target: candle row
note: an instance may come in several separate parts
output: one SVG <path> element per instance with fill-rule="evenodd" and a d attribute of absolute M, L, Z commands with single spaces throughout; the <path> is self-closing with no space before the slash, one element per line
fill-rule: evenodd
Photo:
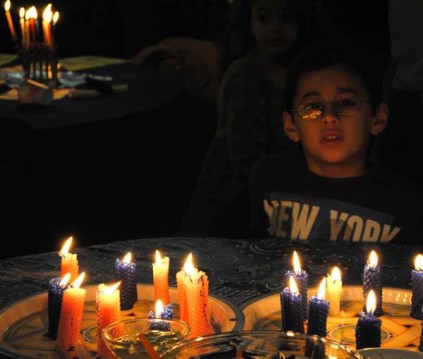
<path fill-rule="evenodd" d="M 308 273 L 301 268 L 298 254 L 294 250 L 293 259 L 293 270 L 286 271 L 286 276 L 289 286 L 285 287 L 280 295 L 282 318 L 282 330 L 304 333 L 304 324 L 307 320 L 307 334 L 311 335 L 326 336 L 327 315 L 340 316 L 340 298 L 342 290 L 342 283 L 341 274 L 338 268 L 334 267 L 331 274 L 326 277 L 321 281 L 317 295 L 312 296 L 307 300 Z M 356 327 L 356 345 L 357 349 L 369 347 L 379 347 L 381 339 L 381 321 L 379 317 L 383 314 L 382 303 L 382 291 L 381 270 L 376 252 L 372 250 L 362 272 L 363 286 L 363 296 L 365 303 L 359 317 Z M 415 260 L 415 269 L 411 271 L 412 285 L 412 303 L 410 315 L 415 318 L 422 319 L 423 301 L 423 256 L 419 254 Z M 328 299 L 326 301 L 326 290 Z"/>
<path fill-rule="evenodd" d="M 52 11 L 52 5 L 50 2 L 44 9 L 42 17 L 42 31 L 40 28 L 40 21 L 38 18 L 38 12 L 35 6 L 32 6 L 27 9 L 21 7 L 18 11 L 21 36 L 21 42 L 23 46 L 27 46 L 31 43 L 42 42 L 52 47 L 54 46 L 54 29 L 59 19 L 59 11 Z M 5 13 L 12 39 L 17 44 L 19 41 L 15 28 L 12 16 L 10 11 L 12 6 L 11 1 L 7 0 L 4 5 Z"/>
<path fill-rule="evenodd" d="M 56 346 L 63 349 L 75 346 L 79 335 L 86 290 L 80 287 L 86 273 L 79 274 L 79 264 L 77 255 L 69 252 L 74 237 L 68 237 L 59 253 L 61 260 L 61 277 L 52 279 L 49 284 L 48 300 L 49 322 L 49 336 L 56 340 Z M 100 284 L 97 289 L 96 296 L 97 340 L 97 351 L 101 356 L 110 354 L 100 335 L 102 329 L 109 324 L 120 319 L 122 311 L 131 310 L 138 299 L 136 279 L 136 265 L 129 251 L 122 259 L 117 258 L 115 262 L 115 276 L 118 282 L 112 285 Z M 183 267 L 176 275 L 177 283 L 177 293 L 180 309 L 180 319 L 189 324 L 191 337 L 210 334 L 214 332 L 211 319 L 208 301 L 208 278 L 206 274 L 194 266 L 191 252 L 187 258 Z M 153 272 L 155 312 L 150 311 L 147 318 L 173 319 L 173 305 L 170 301 L 168 280 L 169 266 L 169 258 L 160 256 L 160 251 L 156 251 L 155 261 L 152 266 Z M 133 312 L 129 311 L 122 314 L 129 314 Z"/>

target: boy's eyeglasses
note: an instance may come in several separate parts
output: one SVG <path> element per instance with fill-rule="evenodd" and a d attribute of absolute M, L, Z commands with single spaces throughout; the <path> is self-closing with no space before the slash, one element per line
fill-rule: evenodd
<path fill-rule="evenodd" d="M 336 100 L 329 102 L 324 103 L 316 102 L 309 102 L 301 104 L 296 108 L 294 108 L 290 111 L 297 113 L 302 119 L 307 120 L 311 120 L 320 119 L 324 113 L 326 109 L 326 107 L 330 105 L 332 107 L 332 111 L 335 116 L 340 116 L 353 114 L 359 112 L 363 103 L 372 103 L 368 100 L 361 100 L 353 98 L 343 99 Z"/>

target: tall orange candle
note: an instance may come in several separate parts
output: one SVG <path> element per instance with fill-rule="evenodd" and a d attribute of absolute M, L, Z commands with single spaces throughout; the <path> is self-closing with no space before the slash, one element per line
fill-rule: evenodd
<path fill-rule="evenodd" d="M 19 16 L 21 35 L 21 41 L 23 44 L 26 40 L 25 27 L 25 10 L 22 6 L 19 11 Z"/>
<path fill-rule="evenodd" d="M 188 310 L 188 323 L 191 329 L 190 334 L 190 338 L 212 334 L 214 331 L 211 321 L 208 299 L 208 290 L 209 284 L 207 275 L 193 266 L 192 259 L 192 254 L 190 254 L 187 259 L 184 265 L 182 277 L 184 284 L 186 303 Z"/>
<path fill-rule="evenodd" d="M 181 270 L 177 272 L 176 276 L 177 284 L 177 293 L 180 311 L 180 319 L 185 322 L 189 323 L 188 313 L 188 309 L 186 295 L 186 286 L 185 279 L 187 270 L 186 266 L 192 265 L 192 254 L 190 253 L 187 258 L 185 262 L 184 266 Z"/>
<path fill-rule="evenodd" d="M 67 273 L 71 273 L 71 281 L 75 280 L 78 275 L 79 271 L 79 264 L 77 258 L 77 254 L 69 253 L 70 245 L 71 247 L 73 240 L 72 236 L 67 239 L 59 253 L 62 258 L 61 261 L 61 278 Z"/>
<path fill-rule="evenodd" d="M 43 18 L 42 22 L 43 32 L 43 39 L 45 43 L 51 45 L 51 37 L 50 39 L 51 33 L 51 23 L 53 15 L 52 11 L 51 10 L 52 5 L 50 2 L 45 8 L 43 12 L 42 18 Z"/>
<path fill-rule="evenodd" d="M 57 335 L 56 344 L 56 348 L 66 349 L 74 346 L 77 344 L 80 333 L 82 319 L 85 299 L 86 294 L 86 290 L 80 287 L 85 276 L 85 272 L 82 272 L 78 278 L 72 283 L 70 287 L 64 290 Z"/>
<path fill-rule="evenodd" d="M 13 40 L 16 40 L 16 33 L 14 27 L 13 21 L 10 12 L 11 4 L 10 0 L 7 0 L 5 3 L 5 7 L 4 5 L 7 20 L 10 32 Z"/>
<path fill-rule="evenodd" d="M 162 258 L 160 252 L 156 250 L 155 258 L 155 262 L 152 264 L 153 268 L 153 274 L 154 296 L 154 301 L 161 300 L 164 305 L 168 305 L 170 301 L 169 294 L 168 274 L 169 270 L 169 257 Z"/>
<path fill-rule="evenodd" d="M 96 307 L 97 329 L 97 354 L 100 356 L 113 357 L 113 355 L 104 342 L 101 336 L 101 331 L 108 325 L 113 322 L 120 320 L 120 292 L 118 289 L 120 282 L 118 282 L 112 285 L 99 284 L 96 293 Z"/>

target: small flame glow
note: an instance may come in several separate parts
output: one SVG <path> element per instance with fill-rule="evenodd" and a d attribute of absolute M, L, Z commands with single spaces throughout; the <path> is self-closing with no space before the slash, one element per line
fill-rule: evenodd
<path fill-rule="evenodd" d="M 194 266 L 192 260 L 192 253 L 189 253 L 189 254 L 185 262 L 183 269 L 186 274 L 190 276 L 193 276 L 194 274 Z"/>
<path fill-rule="evenodd" d="M 71 284 L 73 288 L 79 288 L 81 285 L 85 277 L 85 272 L 82 272 L 75 281 L 74 280 Z"/>
<path fill-rule="evenodd" d="M 341 279 L 341 273 L 340 269 L 336 266 L 334 267 L 333 268 L 331 274 L 331 278 L 333 282 L 338 281 L 342 280 Z"/>
<path fill-rule="evenodd" d="M 293 254 L 293 263 L 294 271 L 297 275 L 301 274 L 301 266 L 300 262 L 299 257 L 296 251 L 294 251 Z"/>
<path fill-rule="evenodd" d="M 415 266 L 415 270 L 420 271 L 422 271 L 423 269 L 423 256 L 422 254 L 418 254 L 415 258 L 415 263 L 414 261 Z"/>
<path fill-rule="evenodd" d="M 57 10 L 56 13 L 55 11 L 52 19 L 53 20 L 53 24 L 56 24 L 58 22 L 59 18 L 59 13 Z"/>
<path fill-rule="evenodd" d="M 60 256 L 66 256 L 69 252 L 70 247 L 72 244 L 73 238 L 71 235 L 66 241 L 62 247 L 62 248 L 59 253 Z"/>
<path fill-rule="evenodd" d="M 11 1 L 9 0 L 7 0 L 5 3 L 4 7 L 5 11 L 10 11 L 11 5 Z"/>
<path fill-rule="evenodd" d="M 366 309 L 367 313 L 372 315 L 374 312 L 376 308 L 376 296 L 374 291 L 372 290 L 370 290 L 367 297 L 366 304 Z"/>
<path fill-rule="evenodd" d="M 371 268 L 375 268 L 378 264 L 378 257 L 375 251 L 373 250 L 372 250 L 369 256 L 369 258 L 368 263 Z"/>
<path fill-rule="evenodd" d="M 19 11 L 19 16 L 20 18 L 24 18 L 25 16 L 25 10 L 22 6 Z"/>
<path fill-rule="evenodd" d="M 298 294 L 299 292 L 298 286 L 294 277 L 292 276 L 290 276 L 289 281 L 289 286 L 291 293 Z"/>
<path fill-rule="evenodd" d="M 160 299 L 156 301 L 155 308 L 155 314 L 156 318 L 161 318 L 161 316 L 163 312 L 164 308 L 163 303 Z"/>
<path fill-rule="evenodd" d="M 158 267 L 159 266 L 162 264 L 162 258 L 160 252 L 157 250 L 156 249 L 155 256 L 155 263 Z"/>
<path fill-rule="evenodd" d="M 62 288 L 66 286 L 68 283 L 71 277 L 71 273 L 66 273 L 61 280 L 59 284 Z"/>
<path fill-rule="evenodd" d="M 121 281 L 118 282 L 112 285 L 104 285 L 102 292 L 106 294 L 106 295 L 110 295 L 114 293 L 120 285 L 121 283 Z"/>
<path fill-rule="evenodd" d="M 325 295 L 326 281 L 326 277 L 324 277 L 321 282 L 319 288 L 317 296 L 317 298 L 321 300 L 325 299 Z"/>
<path fill-rule="evenodd" d="M 132 256 L 131 252 L 128 252 L 123 259 L 122 262 L 127 263 L 131 263 L 132 257 Z"/>

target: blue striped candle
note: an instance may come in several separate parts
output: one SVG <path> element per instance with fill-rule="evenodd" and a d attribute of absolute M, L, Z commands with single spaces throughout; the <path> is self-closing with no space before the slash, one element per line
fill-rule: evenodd
<path fill-rule="evenodd" d="M 131 252 L 128 252 L 122 261 L 118 258 L 115 263 L 115 273 L 116 279 L 121 280 L 120 295 L 120 309 L 123 310 L 131 309 L 136 301 L 138 300 L 137 292 L 136 273 L 136 262 L 131 261 L 132 257 Z"/>
<path fill-rule="evenodd" d="M 412 291 L 412 296 L 411 309 L 410 316 L 417 319 L 422 319 L 423 293 L 423 255 L 420 254 L 415 257 L 415 269 L 411 271 Z"/>
<path fill-rule="evenodd" d="M 282 331 L 292 331 L 300 333 L 304 333 L 304 323 L 302 305 L 302 296 L 299 292 L 297 284 L 294 277 L 290 275 L 289 280 L 289 287 L 285 287 L 281 293 L 280 298 L 282 314 Z"/>

